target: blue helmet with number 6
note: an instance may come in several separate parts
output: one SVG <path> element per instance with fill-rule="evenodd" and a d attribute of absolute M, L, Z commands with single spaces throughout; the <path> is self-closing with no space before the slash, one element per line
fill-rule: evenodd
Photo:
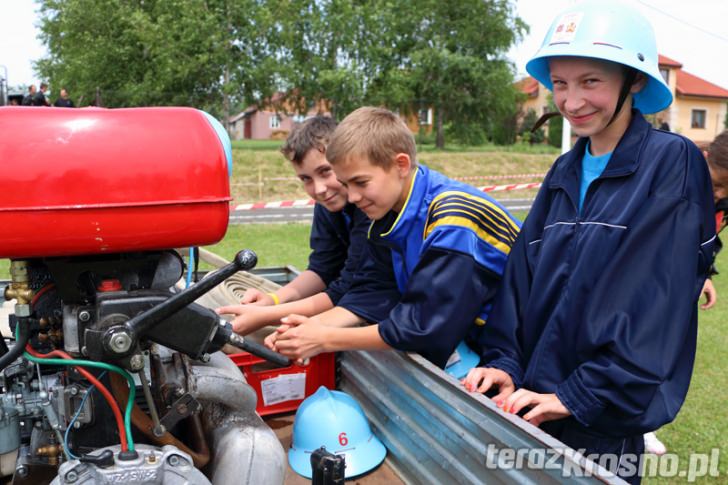
<path fill-rule="evenodd" d="M 307 478 L 312 478 L 311 453 L 323 446 L 331 453 L 345 456 L 345 478 L 350 478 L 367 472 L 378 466 L 385 459 L 386 449 L 372 432 L 368 422 L 358 402 L 346 393 L 338 391 L 330 391 L 322 386 L 317 391 L 302 402 L 295 416 L 291 447 L 288 453 L 290 467 L 297 473 Z"/>

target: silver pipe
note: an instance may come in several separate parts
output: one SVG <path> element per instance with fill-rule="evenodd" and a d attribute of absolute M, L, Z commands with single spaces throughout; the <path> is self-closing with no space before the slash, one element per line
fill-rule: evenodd
<path fill-rule="evenodd" d="M 143 368 L 142 371 L 138 374 L 141 382 L 143 391 L 150 413 L 154 425 L 153 432 L 155 436 L 160 437 L 166 432 L 165 427 L 160 423 L 159 417 L 151 392 L 149 383 L 146 377 L 145 371 Z"/>

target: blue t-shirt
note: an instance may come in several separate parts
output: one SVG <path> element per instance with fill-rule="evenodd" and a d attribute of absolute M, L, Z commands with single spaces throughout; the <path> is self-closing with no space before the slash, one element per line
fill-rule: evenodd
<path fill-rule="evenodd" d="M 597 156 L 591 155 L 590 150 L 590 144 L 588 141 L 587 143 L 582 161 L 582 170 L 580 184 L 579 211 L 581 212 L 586 193 L 590 184 L 601 175 L 611 158 L 612 152 Z"/>

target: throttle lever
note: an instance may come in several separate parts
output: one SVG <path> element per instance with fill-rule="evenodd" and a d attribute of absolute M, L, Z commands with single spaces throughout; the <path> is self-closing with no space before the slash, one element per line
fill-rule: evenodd
<path fill-rule="evenodd" d="M 145 335 L 149 330 L 192 303 L 197 299 L 237 272 L 252 269 L 257 263 L 257 255 L 251 250 L 246 249 L 237 253 L 233 261 L 193 286 L 175 295 L 158 305 L 128 320 L 122 325 L 116 325 L 108 329 L 104 335 L 103 344 L 107 351 L 120 356 L 128 353 L 141 336 Z"/>

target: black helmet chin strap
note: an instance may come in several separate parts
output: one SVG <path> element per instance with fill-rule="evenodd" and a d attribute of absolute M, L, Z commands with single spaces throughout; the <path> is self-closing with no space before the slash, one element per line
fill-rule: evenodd
<path fill-rule="evenodd" d="M 607 126 L 612 124 L 619 114 L 623 106 L 626 99 L 630 92 L 631 88 L 635 81 L 638 74 L 637 70 L 633 68 L 625 66 L 625 77 L 623 82 L 618 100 L 615 111 Z"/>

